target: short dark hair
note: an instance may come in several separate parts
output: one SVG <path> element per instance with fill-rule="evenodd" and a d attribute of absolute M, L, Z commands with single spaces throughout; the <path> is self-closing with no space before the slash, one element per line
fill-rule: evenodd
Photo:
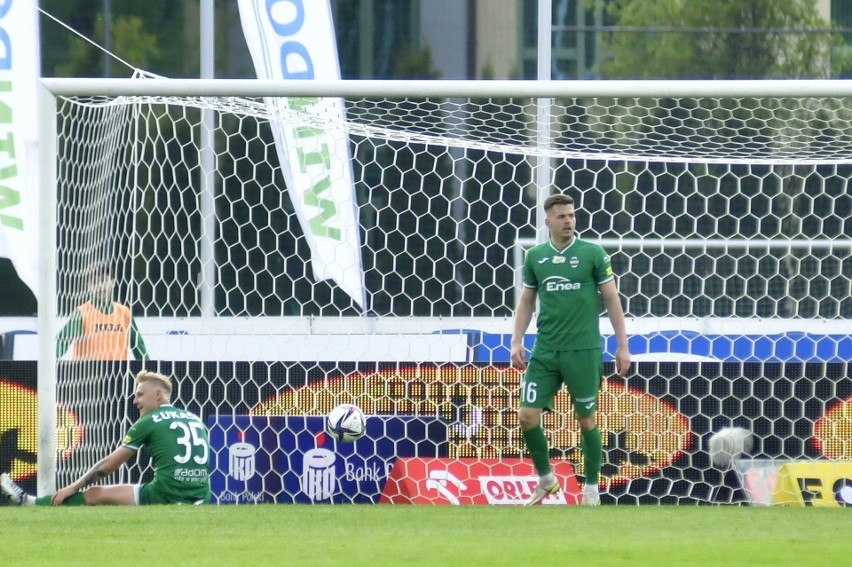
<path fill-rule="evenodd" d="M 557 205 L 574 205 L 574 199 L 570 195 L 562 194 L 553 194 L 546 198 L 544 202 L 543 207 L 545 212 L 549 211 L 551 208 Z"/>
<path fill-rule="evenodd" d="M 86 271 L 86 277 L 87 281 L 93 281 L 105 278 L 114 278 L 112 267 L 109 262 L 103 261 L 97 261 L 90 266 Z"/>

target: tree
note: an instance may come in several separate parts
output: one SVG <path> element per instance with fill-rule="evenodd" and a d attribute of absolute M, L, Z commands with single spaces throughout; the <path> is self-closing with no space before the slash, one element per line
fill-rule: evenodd
<path fill-rule="evenodd" d="M 40 17 L 41 35 L 42 75 L 47 76 L 78 77 L 100 77 L 104 71 L 104 53 L 78 34 L 102 46 L 109 45 L 111 52 L 134 67 L 169 77 L 197 75 L 198 48 L 188 38 L 194 30 L 186 20 L 187 6 L 198 3 L 191 0 L 148 0 L 144 2 L 112 2 L 110 10 L 110 42 L 104 40 L 105 21 L 103 11 L 105 4 L 102 0 L 41 0 L 40 7 L 53 17 Z M 129 78 L 131 71 L 114 59 L 111 66 L 113 76 Z M 60 25 L 53 18 L 64 24 Z"/>
<path fill-rule="evenodd" d="M 112 22 L 113 52 L 136 67 L 147 70 L 152 68 L 152 63 L 160 58 L 161 54 L 156 35 L 145 31 L 142 19 L 135 16 L 116 16 Z M 100 75 L 102 71 L 100 66 L 104 55 L 88 42 L 78 40 L 70 43 L 65 61 L 56 65 L 55 71 L 58 76 L 67 77 L 82 75 Z M 98 21 L 96 25 L 96 37 L 103 38 L 103 21 Z M 129 76 L 130 69 L 117 70 L 119 76 Z"/>
<path fill-rule="evenodd" d="M 399 79 L 417 79 L 421 80 L 436 79 L 440 78 L 441 73 L 432 66 L 432 58 L 430 50 L 428 46 L 421 49 L 408 48 L 400 52 L 395 64 L 394 78 Z"/>
<path fill-rule="evenodd" d="M 805 30 L 828 29 L 831 25 L 821 17 L 813 0 L 613 0 L 607 3 L 608 18 L 619 26 L 643 30 L 657 28 L 661 31 L 612 31 L 602 37 L 602 53 L 607 54 L 600 64 L 601 75 L 610 78 L 708 79 L 795 78 L 822 78 L 836 76 L 845 67 L 847 58 L 838 47 L 843 43 L 840 34 L 809 32 Z"/>
<path fill-rule="evenodd" d="M 612 0 L 606 4 L 610 22 L 626 30 L 610 32 L 602 38 L 601 75 L 608 78 L 713 79 L 827 78 L 839 76 L 850 64 L 839 33 L 830 32 L 831 25 L 820 16 L 814 0 Z M 627 163 L 614 181 L 626 202 L 642 198 L 632 189 L 641 185 L 642 175 L 651 174 L 659 187 L 670 193 L 706 192 L 708 197 L 717 189 L 706 186 L 706 180 L 733 178 L 740 180 L 726 191 L 747 194 L 763 194 L 773 215 L 747 222 L 748 211 L 735 212 L 741 230 L 747 237 L 796 239 L 819 232 L 803 228 L 808 205 L 815 198 L 807 193 L 824 190 L 807 181 L 814 166 L 771 165 L 767 183 L 754 174 L 754 166 L 723 164 L 687 164 L 693 184 L 664 175 L 672 163 Z M 745 143 L 756 138 L 784 141 L 805 131 L 811 139 L 838 136 L 833 130 L 835 107 L 829 100 L 817 108 L 804 108 L 778 100 L 722 97 L 704 114 L 718 135 Z M 760 316 L 814 316 L 821 307 L 806 297 L 807 287 L 800 282 L 818 274 L 803 272 L 808 264 L 799 252 L 789 252 L 778 259 L 789 299 L 776 310 L 772 305 L 756 308 Z M 648 125 L 643 133 L 648 140 L 656 136 L 666 140 L 688 135 L 675 120 L 671 122 L 666 106 L 685 108 L 699 103 L 691 100 L 645 100 L 615 120 L 628 124 L 643 116 L 653 116 L 660 128 Z M 713 219 L 730 214 L 722 202 L 708 202 L 708 212 Z M 816 217 L 832 218 L 830 202 L 822 201 Z M 736 300 L 731 312 L 688 313 L 692 316 L 736 314 Z M 657 215 L 663 210 L 648 210 L 643 201 L 628 206 Z M 698 234 L 710 234 L 710 227 L 696 225 Z M 760 118 L 771 110 L 773 120 Z M 770 271 L 759 274 L 769 279 L 774 274 Z"/>

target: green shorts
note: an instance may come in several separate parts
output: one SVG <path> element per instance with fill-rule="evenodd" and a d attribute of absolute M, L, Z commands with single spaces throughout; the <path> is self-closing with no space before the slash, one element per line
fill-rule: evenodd
<path fill-rule="evenodd" d="M 151 483 L 136 485 L 136 505 L 180 504 L 191 504 L 196 505 L 205 504 L 210 502 L 210 497 L 209 490 L 206 496 L 201 496 L 198 494 L 177 495 L 170 491 L 163 490 L 155 481 Z"/>
<path fill-rule="evenodd" d="M 591 416 L 597 409 L 603 369 L 601 349 L 594 349 L 571 351 L 553 351 L 542 349 L 534 349 L 521 382 L 520 406 L 552 411 L 555 396 L 564 383 L 573 401 L 574 412 L 581 417 Z"/>

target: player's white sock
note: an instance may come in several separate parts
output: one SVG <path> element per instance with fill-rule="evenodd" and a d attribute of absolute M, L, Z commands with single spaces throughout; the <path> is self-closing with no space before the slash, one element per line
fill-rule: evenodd
<path fill-rule="evenodd" d="M 539 486 L 545 487 L 549 487 L 553 485 L 556 481 L 555 475 L 551 472 L 546 475 L 540 476 L 539 481 Z"/>

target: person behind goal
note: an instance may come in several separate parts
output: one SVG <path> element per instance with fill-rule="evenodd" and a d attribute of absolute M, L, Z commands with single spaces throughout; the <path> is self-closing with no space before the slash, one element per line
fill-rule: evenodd
<path fill-rule="evenodd" d="M 86 278 L 88 298 L 72 312 L 67 322 L 59 332 L 56 345 L 56 356 L 61 359 L 71 347 L 72 360 L 128 360 L 130 356 L 139 361 L 146 361 L 149 357 L 145 343 L 132 314 L 130 307 L 114 300 L 115 278 L 109 264 L 105 262 L 97 262 L 87 270 Z"/>

